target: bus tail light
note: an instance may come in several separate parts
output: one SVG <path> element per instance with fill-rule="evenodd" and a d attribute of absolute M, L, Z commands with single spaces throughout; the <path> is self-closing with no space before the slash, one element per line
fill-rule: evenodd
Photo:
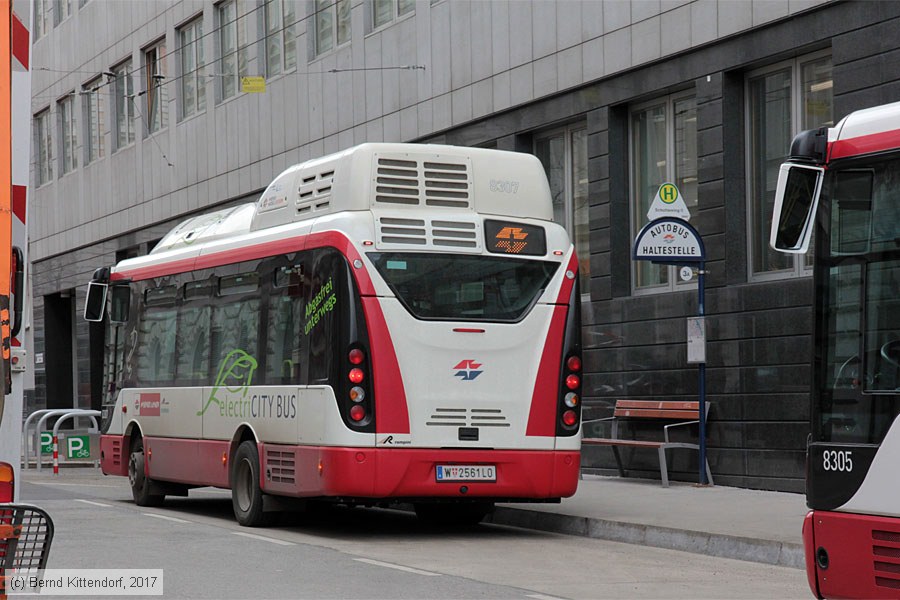
<path fill-rule="evenodd" d="M 0 503 L 10 503 L 14 501 L 14 470 L 11 464 L 0 462 Z"/>
<path fill-rule="evenodd" d="M 350 409 L 349 416 L 353 421 L 358 422 L 362 421 L 366 416 L 366 411 L 361 404 L 356 404 Z"/>
<path fill-rule="evenodd" d="M 580 292 L 577 278 L 569 299 L 560 365 L 556 420 L 556 436 L 573 436 L 579 431 L 581 414 L 583 375 L 583 361 L 581 353 L 580 335 L 581 331 L 580 314 Z"/>
<path fill-rule="evenodd" d="M 372 400 L 369 392 L 370 370 L 367 350 L 360 344 L 355 342 L 347 350 L 344 364 L 346 399 L 342 401 L 344 415 L 346 423 L 355 429 L 367 427 L 372 423 Z"/>
<path fill-rule="evenodd" d="M 352 348 L 348 354 L 348 358 L 350 363 L 354 365 L 358 365 L 362 364 L 365 358 L 365 354 L 358 348 Z"/>

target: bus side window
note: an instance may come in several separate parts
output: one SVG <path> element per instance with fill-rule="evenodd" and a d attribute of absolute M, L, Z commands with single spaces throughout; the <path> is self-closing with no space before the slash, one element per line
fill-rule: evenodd
<path fill-rule="evenodd" d="M 337 317 L 343 301 L 346 264 L 341 255 L 334 250 L 324 249 L 313 253 L 311 263 L 311 284 L 308 291 L 304 317 L 303 331 L 308 339 L 309 349 L 309 362 L 308 383 L 313 384 L 322 384 L 330 382 L 332 371 L 336 366 L 334 358 L 342 339 L 338 330 L 339 321 Z"/>
<path fill-rule="evenodd" d="M 306 360 L 306 337 L 303 333 L 304 311 L 306 304 L 305 292 L 306 288 L 304 269 L 302 263 L 276 268 L 271 292 L 268 299 L 268 306 L 265 383 L 270 385 L 277 384 L 301 384 L 302 365 Z"/>
<path fill-rule="evenodd" d="M 260 297 L 259 274 L 255 272 L 245 272 L 237 274 L 219 277 L 217 294 L 213 304 L 210 336 L 211 344 L 210 362 L 214 375 L 213 385 L 250 385 L 255 382 L 254 374 L 257 363 L 259 318 L 260 314 Z"/>
<path fill-rule="evenodd" d="M 179 311 L 178 336 L 178 356 L 176 377 L 180 385 L 209 385 L 211 380 L 210 365 L 210 353 L 211 305 L 215 280 L 206 279 L 184 283 L 182 296 L 183 301 Z"/>
<path fill-rule="evenodd" d="M 143 308 L 137 327 L 137 366 L 136 373 L 139 387 L 170 385 L 174 382 L 175 374 L 176 340 L 177 309 L 175 305 L 177 290 L 175 286 L 169 284 L 145 288 L 143 295 Z"/>

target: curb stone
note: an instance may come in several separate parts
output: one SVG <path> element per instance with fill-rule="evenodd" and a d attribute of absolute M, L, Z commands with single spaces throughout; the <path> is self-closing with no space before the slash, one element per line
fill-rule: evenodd
<path fill-rule="evenodd" d="M 805 558 L 802 544 L 796 544 L 656 526 L 621 522 L 517 508 L 499 507 L 484 522 L 583 537 L 648 546 L 732 559 L 742 560 L 799 569 L 805 569 Z"/>

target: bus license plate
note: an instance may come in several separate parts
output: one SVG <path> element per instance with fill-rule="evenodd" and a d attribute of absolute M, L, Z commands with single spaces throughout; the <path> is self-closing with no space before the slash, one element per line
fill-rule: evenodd
<path fill-rule="evenodd" d="M 436 465 L 436 482 L 481 481 L 496 481 L 496 465 Z"/>

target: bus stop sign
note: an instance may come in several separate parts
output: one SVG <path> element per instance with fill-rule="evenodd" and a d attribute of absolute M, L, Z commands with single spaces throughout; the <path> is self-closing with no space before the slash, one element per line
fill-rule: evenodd
<path fill-rule="evenodd" d="M 671 264 L 682 264 L 700 262 L 704 262 L 706 258 L 704 244 L 698 232 L 687 222 L 679 218 L 665 217 L 650 222 L 640 231 L 635 240 L 633 251 L 633 260 L 649 260 L 653 262 Z"/>

